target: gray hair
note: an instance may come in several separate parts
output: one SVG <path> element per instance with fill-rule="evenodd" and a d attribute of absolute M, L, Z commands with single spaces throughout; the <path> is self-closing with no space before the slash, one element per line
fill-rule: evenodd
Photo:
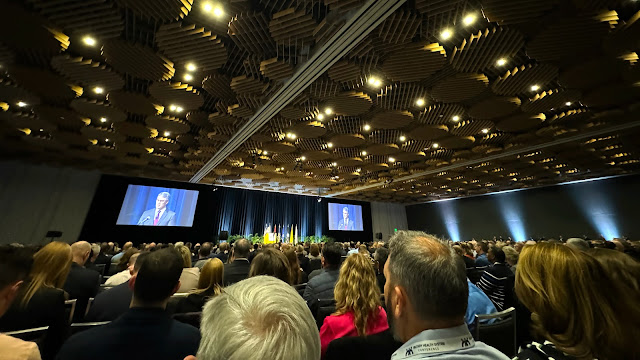
<path fill-rule="evenodd" d="M 167 200 L 167 202 L 170 198 L 170 193 L 168 192 L 162 192 L 158 194 L 157 198 L 162 198 Z"/>
<path fill-rule="evenodd" d="M 101 249 L 100 244 L 94 243 L 95 244 L 91 244 L 91 249 L 93 253 L 94 256 L 98 256 L 96 255 L 100 254 Z"/>
<path fill-rule="evenodd" d="M 390 250 L 388 265 L 390 277 L 386 280 L 395 286 L 401 286 L 406 290 L 409 300 L 420 317 L 423 321 L 434 320 L 445 320 L 462 319 L 466 312 L 468 297 L 468 288 L 465 264 L 461 257 L 456 254 L 453 248 L 442 240 L 423 232 L 413 231 L 398 231 L 390 240 Z"/>
<path fill-rule="evenodd" d="M 503 246 L 502 249 L 505 254 L 506 260 L 509 264 L 513 264 L 513 265 L 517 264 L 519 258 L 519 254 L 513 247 L 509 246 Z"/>
<path fill-rule="evenodd" d="M 202 313 L 201 330 L 202 337 L 197 355 L 197 360 L 248 360 L 268 358 L 274 360 L 296 359 L 305 360 L 319 360 L 321 355 L 319 333 L 314 318 L 305 302 L 292 287 L 280 280 L 270 276 L 257 276 L 242 281 L 228 287 L 219 295 L 212 298 L 205 306 Z"/>
<path fill-rule="evenodd" d="M 580 238 L 571 238 L 566 241 L 566 245 L 580 251 L 588 251 L 590 248 L 588 242 Z"/>

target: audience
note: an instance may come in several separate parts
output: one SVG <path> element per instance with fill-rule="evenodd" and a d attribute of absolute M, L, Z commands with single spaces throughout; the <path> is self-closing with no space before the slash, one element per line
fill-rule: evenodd
<path fill-rule="evenodd" d="M 297 245 L 296 248 L 296 254 L 298 258 L 298 261 L 302 270 L 303 270 L 305 274 L 309 274 L 310 273 L 309 268 L 310 260 L 309 258 L 305 256 L 305 250 L 303 246 L 301 245 Z"/>
<path fill-rule="evenodd" d="M 640 294 L 629 287 L 616 286 L 604 267 L 592 256 L 568 246 L 547 242 L 542 242 L 532 246 L 526 246 L 522 251 L 516 276 L 515 290 L 518 297 L 532 313 L 533 328 L 540 341 L 529 344 L 518 354 L 517 359 L 599 359 L 603 360 L 622 359 L 638 359 L 637 341 L 640 337 L 640 310 L 637 306 L 636 302 Z"/>
<path fill-rule="evenodd" d="M 133 267 L 136 262 L 137 257 L 140 255 L 140 252 L 136 250 L 129 258 L 127 265 L 127 269 L 121 271 L 111 276 L 105 281 L 105 285 L 110 286 L 116 286 L 129 281 L 133 274 Z"/>
<path fill-rule="evenodd" d="M 111 263 L 111 258 L 107 253 L 109 249 L 109 247 L 108 243 L 104 242 L 100 245 L 100 251 L 95 260 L 93 263 L 94 267 L 96 265 L 105 265 L 104 272 L 101 274 L 105 275 L 109 274 L 110 267 Z"/>
<path fill-rule="evenodd" d="M 264 275 L 272 276 L 281 280 L 291 285 L 292 278 L 292 274 L 288 260 L 282 252 L 273 248 L 265 248 L 256 256 L 251 264 L 249 275 L 249 277 Z"/>
<path fill-rule="evenodd" d="M 219 253 L 210 255 L 210 257 L 214 257 L 220 259 L 224 264 L 228 263 L 229 258 L 230 244 L 226 242 L 224 242 L 219 245 L 218 249 Z"/>
<path fill-rule="evenodd" d="M 231 261 L 225 265 L 223 282 L 225 286 L 228 286 L 245 279 L 249 276 L 250 264 L 248 258 L 252 244 L 246 239 L 239 239 L 234 244 L 232 252 Z"/>
<path fill-rule="evenodd" d="M 320 252 L 318 244 L 313 243 L 310 245 L 308 259 L 309 257 L 309 279 L 312 279 L 312 274 L 314 274 L 314 271 L 322 269 L 322 262 L 320 254 Z"/>
<path fill-rule="evenodd" d="M 503 353 L 479 341 L 474 341 L 465 323 L 465 315 L 468 298 L 468 286 L 464 262 L 449 245 L 434 237 L 421 232 L 411 231 L 400 231 L 390 239 L 390 255 L 385 267 L 386 282 L 385 289 L 385 299 L 389 323 L 395 337 L 405 343 L 393 355 L 393 359 L 405 358 L 410 355 L 421 354 L 421 358 L 440 359 L 508 359 Z M 423 346 L 430 343 L 435 346 Z"/>
<path fill-rule="evenodd" d="M 15 299 L 21 287 L 24 283 L 24 279 L 28 276 L 33 262 L 32 253 L 27 249 L 10 245 L 2 245 L 0 248 L 0 278 L 0 319 Z M 40 352 L 36 343 L 24 341 L 4 334 L 0 334 L 0 359 L 33 360 L 41 360 Z"/>
<path fill-rule="evenodd" d="M 491 265 L 490 261 L 487 257 L 487 252 L 489 248 L 489 246 L 487 242 L 478 242 L 475 246 L 476 253 L 476 258 L 475 262 L 477 267 L 485 267 Z"/>
<path fill-rule="evenodd" d="M 517 263 L 519 258 L 519 254 L 513 247 L 509 246 L 504 246 L 503 245 L 502 250 L 505 254 L 505 259 L 506 263 L 510 268 L 514 275 L 516 273 Z"/>
<path fill-rule="evenodd" d="M 197 354 L 197 360 L 256 360 L 260 359 L 279 360 L 320 360 L 320 341 L 315 321 L 309 309 L 293 288 L 284 282 L 269 276 L 256 276 L 227 287 L 222 294 L 211 299 L 204 307 L 201 326 L 202 339 Z M 193 356 L 188 358 L 194 360 Z"/>
<path fill-rule="evenodd" d="M 284 251 L 283 252 L 287 259 L 289 263 L 290 270 L 291 276 L 291 284 L 296 285 L 306 283 L 308 282 L 308 275 L 304 272 L 299 263 L 295 250 L 291 248 Z"/>
<path fill-rule="evenodd" d="M 173 249 L 163 249 L 152 252 L 144 258 L 137 274 L 132 277 L 129 283 L 133 288 L 133 297 L 130 310 L 109 324 L 81 332 L 68 339 L 58 355 L 58 359 L 63 360 L 83 359 L 108 360 L 129 358 L 136 359 L 172 360 L 183 359 L 197 350 L 200 339 L 199 329 L 172 319 L 165 311 L 168 300 L 180 287 L 180 278 L 184 262 L 180 253 Z"/>
<path fill-rule="evenodd" d="M 129 261 L 130 257 L 134 254 L 138 252 L 138 250 L 134 248 L 128 248 L 123 254 L 115 265 L 115 267 L 113 262 L 112 264 L 110 274 L 113 275 L 119 272 L 126 271 L 129 265 Z"/>
<path fill-rule="evenodd" d="M 566 245 L 580 251 L 586 251 L 590 250 L 589 243 L 583 239 L 579 238 L 570 238 L 566 241 Z"/>
<path fill-rule="evenodd" d="M 111 260 L 112 263 L 121 263 L 120 261 L 127 251 L 133 247 L 133 243 L 131 242 L 126 242 L 123 247 L 121 251 L 117 254 L 112 257 Z"/>
<path fill-rule="evenodd" d="M 330 299 L 334 298 L 334 287 L 338 279 L 341 259 L 341 246 L 336 243 L 329 243 L 324 246 L 321 259 L 323 268 L 322 272 L 314 278 L 310 278 L 304 291 L 303 297 L 311 309 L 315 312 L 319 298 L 320 299 Z"/>
<path fill-rule="evenodd" d="M 179 252 L 183 260 L 183 268 L 182 273 L 180 277 L 180 286 L 178 290 L 179 293 L 186 293 L 196 289 L 198 285 L 199 280 L 200 272 L 199 268 L 195 267 L 191 267 L 191 253 L 189 249 L 183 245 L 174 248 Z"/>
<path fill-rule="evenodd" d="M 215 258 L 213 259 L 208 259 L 204 264 L 200 273 L 197 289 L 191 291 L 188 296 L 180 299 L 176 305 L 175 312 L 178 313 L 201 312 L 206 302 L 211 298 L 218 295 L 222 292 L 224 265 L 220 259 Z"/>
<path fill-rule="evenodd" d="M 374 263 L 376 274 L 377 283 L 382 294 L 384 291 L 384 287 L 386 280 L 384 273 L 384 267 L 387 260 L 389 252 L 387 248 L 383 247 L 379 247 L 374 254 Z"/>
<path fill-rule="evenodd" d="M 69 295 L 69 299 L 77 299 L 74 315 L 74 320 L 81 320 L 85 312 L 89 298 L 95 297 L 98 291 L 101 282 L 101 278 L 100 274 L 93 270 L 87 269 L 84 266 L 90 255 L 91 251 L 91 245 L 85 241 L 79 241 L 71 245 L 72 255 L 72 261 L 71 268 L 63 288 Z"/>
<path fill-rule="evenodd" d="M 33 258 L 33 265 L 29 278 L 23 285 L 16 300 L 0 320 L 0 332 L 20 330 L 50 326 L 40 345 L 40 349 L 43 359 L 52 359 L 66 337 L 69 325 L 64 303 L 67 295 L 62 288 L 69 273 L 72 261 L 71 245 L 60 242 L 51 242 L 36 253 Z"/>
<path fill-rule="evenodd" d="M 198 261 L 196 261 L 194 267 L 198 267 L 201 271 L 205 263 L 209 258 L 211 254 L 212 248 L 212 244 L 209 242 L 204 242 L 198 251 Z"/>
<path fill-rule="evenodd" d="M 376 279 L 374 269 L 371 263 L 369 255 L 354 254 L 347 257 L 340 269 L 334 292 L 336 303 L 336 309 L 335 313 L 325 318 L 320 331 L 322 354 L 324 355 L 329 344 L 332 340 L 346 336 L 364 336 L 378 333 L 388 329 L 387 316 L 381 305 L 379 288 Z"/>
<path fill-rule="evenodd" d="M 514 274 L 510 268 L 506 263 L 506 257 L 504 251 L 499 246 L 492 246 L 489 250 L 488 259 L 493 262 L 493 265 L 485 269 L 477 285 L 489 298 L 493 303 L 498 311 L 502 311 L 515 305 L 513 296 L 514 278 Z"/>
<path fill-rule="evenodd" d="M 593 256 L 600 264 L 604 268 L 605 272 L 612 281 L 612 283 L 621 286 L 628 286 L 631 288 L 628 293 L 632 293 L 640 291 L 640 263 L 627 254 L 608 249 L 600 249 L 596 248 L 589 251 L 589 254 Z"/>
<path fill-rule="evenodd" d="M 114 320 L 124 313 L 129 309 L 133 293 L 128 281 L 125 282 L 103 292 L 98 294 L 95 298 L 93 303 L 85 319 L 87 321 L 99 322 L 106 321 L 110 321 Z M 131 277 L 135 276 L 138 272 L 142 263 L 149 252 L 143 252 L 131 257 L 133 260 L 133 266 L 131 272 Z"/>

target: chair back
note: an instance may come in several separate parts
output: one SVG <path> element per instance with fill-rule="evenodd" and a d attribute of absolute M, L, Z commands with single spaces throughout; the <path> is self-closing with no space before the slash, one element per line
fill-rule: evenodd
<path fill-rule="evenodd" d="M 89 312 L 90 309 L 95 299 L 96 298 L 90 297 L 88 300 L 86 308 L 84 315 L 85 318 Z"/>
<path fill-rule="evenodd" d="M 107 274 L 105 274 L 106 266 L 105 264 L 94 264 L 93 267 L 103 276 Z"/>
<path fill-rule="evenodd" d="M 64 304 L 65 304 L 65 309 L 66 313 L 68 316 L 68 322 L 70 325 L 73 321 L 75 311 L 77 302 L 77 299 L 73 299 L 71 300 L 66 300 Z"/>
<path fill-rule="evenodd" d="M 202 316 L 202 312 L 191 312 L 187 313 L 178 313 L 173 315 L 173 318 L 178 321 L 184 323 L 191 325 L 197 328 L 200 328 L 200 325 Z"/>
<path fill-rule="evenodd" d="M 49 326 L 44 326 L 46 327 L 41 327 L 21 330 L 8 332 L 4 333 L 4 334 L 26 341 L 33 341 L 38 342 L 45 334 L 48 330 Z"/>
<path fill-rule="evenodd" d="M 114 286 L 102 284 L 99 286 L 98 293 L 101 293 L 110 289 L 114 287 Z"/>
<path fill-rule="evenodd" d="M 299 296 L 303 296 L 305 288 L 306 288 L 307 283 L 303 283 L 303 284 L 294 285 L 295 290 L 301 295 Z"/>
<path fill-rule="evenodd" d="M 335 299 L 318 299 L 318 309 L 316 315 L 316 322 L 319 330 L 323 323 L 325 318 L 335 312 L 336 308 L 336 303 Z"/>
<path fill-rule="evenodd" d="M 77 323 L 73 323 L 70 325 L 71 331 L 71 335 L 90 329 L 110 323 L 110 321 L 106 321 L 102 322 L 95 322 Z"/>
<path fill-rule="evenodd" d="M 509 357 L 515 357 L 517 353 L 516 326 L 516 315 L 515 308 L 511 307 L 503 311 L 491 314 L 475 315 L 474 326 L 475 326 L 474 335 L 475 340 L 483 342 L 499 350 Z M 492 320 L 495 319 L 495 322 L 490 323 L 486 323 L 485 320 Z"/>

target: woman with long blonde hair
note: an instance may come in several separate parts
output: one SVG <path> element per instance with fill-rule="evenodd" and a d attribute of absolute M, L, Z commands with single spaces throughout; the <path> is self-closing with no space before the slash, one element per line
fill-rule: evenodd
<path fill-rule="evenodd" d="M 42 359 L 53 358 L 65 339 L 68 327 L 68 319 L 66 315 L 64 302 L 67 296 L 62 289 L 71 267 L 72 258 L 71 245 L 61 242 L 51 242 L 35 253 L 33 265 L 28 279 L 22 286 L 20 293 L 10 308 L 0 320 L 0 332 L 20 330 L 48 326 L 50 326 L 41 343 Z"/>
<path fill-rule="evenodd" d="M 175 313 L 200 312 L 205 304 L 209 299 L 218 295 L 222 292 L 224 269 L 224 265 L 221 260 L 217 258 L 213 258 L 206 261 L 200 273 L 197 289 L 191 291 L 187 297 L 183 298 L 177 303 Z"/>
<path fill-rule="evenodd" d="M 191 255 L 191 251 L 185 246 L 182 245 L 175 248 L 180 254 L 183 259 L 183 269 L 182 273 L 180 277 L 180 287 L 178 290 L 179 293 L 186 293 L 191 291 L 197 289 L 198 284 L 200 275 L 200 269 L 196 267 L 192 267 Z"/>
<path fill-rule="evenodd" d="M 640 297 L 637 291 L 621 291 L 622 287 L 616 286 L 598 261 L 589 255 L 562 244 L 544 242 L 531 246 L 525 246 L 520 255 L 515 283 L 515 290 L 519 300 L 532 312 L 532 326 L 535 333 L 543 342 L 530 344 L 518 355 L 518 359 L 598 359 L 603 360 L 626 359 L 640 359 L 640 354 L 636 343 L 640 336 L 640 311 L 635 302 Z"/>
<path fill-rule="evenodd" d="M 378 286 L 373 265 L 369 258 L 361 254 L 352 254 L 347 257 L 340 269 L 339 278 L 334 289 L 334 297 L 336 301 L 336 312 L 325 318 L 320 331 L 321 347 L 323 357 L 331 340 L 347 336 L 363 336 L 375 334 L 388 329 L 387 316 L 385 311 L 381 306 L 380 291 Z"/>

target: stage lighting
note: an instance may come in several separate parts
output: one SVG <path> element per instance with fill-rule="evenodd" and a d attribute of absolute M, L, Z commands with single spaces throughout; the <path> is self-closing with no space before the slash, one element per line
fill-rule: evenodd
<path fill-rule="evenodd" d="M 458 222 L 454 208 L 455 204 L 451 201 L 447 201 L 436 204 L 441 215 L 447 229 L 448 234 L 451 240 L 455 242 L 460 242 L 460 235 L 459 231 Z"/>
<path fill-rule="evenodd" d="M 572 196 L 580 209 L 594 228 L 607 240 L 611 240 L 615 238 L 621 238 L 616 219 L 616 214 L 613 210 L 611 204 L 611 199 L 607 196 L 605 188 L 601 187 L 596 183 L 587 183 L 584 181 L 579 181 L 572 184 L 582 184 L 570 187 Z"/>
<path fill-rule="evenodd" d="M 512 196 L 508 196 L 504 194 L 500 194 L 497 198 L 499 208 L 503 218 L 511 234 L 512 238 L 516 241 L 526 241 L 526 233 L 524 224 L 522 220 L 522 212 L 519 204 L 512 194 Z"/>

